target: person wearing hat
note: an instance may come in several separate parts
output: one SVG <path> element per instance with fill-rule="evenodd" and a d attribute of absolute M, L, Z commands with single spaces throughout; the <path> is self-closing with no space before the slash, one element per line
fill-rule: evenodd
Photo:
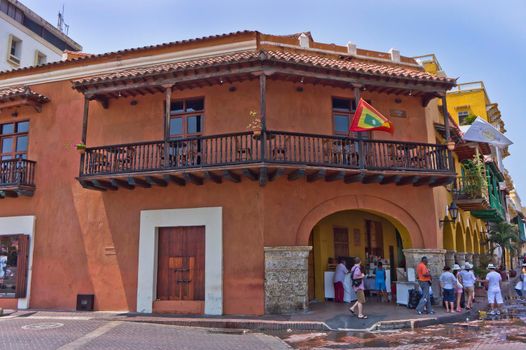
<path fill-rule="evenodd" d="M 474 286 L 476 279 L 476 277 L 473 272 L 473 265 L 468 262 L 466 262 L 464 266 L 464 270 L 460 271 L 460 275 L 464 289 L 466 304 L 466 310 L 471 310 L 474 298 Z"/>
<path fill-rule="evenodd" d="M 503 299 L 501 291 L 501 284 L 502 278 L 500 274 L 496 270 L 496 266 L 490 263 L 487 268 L 489 271 L 485 278 L 485 282 L 488 286 L 488 293 L 487 291 L 488 299 L 488 304 L 491 305 L 491 309 L 490 314 L 500 314 L 499 310 L 503 303 Z"/>
<path fill-rule="evenodd" d="M 454 264 L 453 269 L 453 274 L 456 278 L 456 282 L 454 286 L 456 305 L 456 312 L 462 312 L 461 303 L 461 299 L 463 292 L 463 287 L 462 280 L 460 274 L 461 268 L 458 264 Z"/>

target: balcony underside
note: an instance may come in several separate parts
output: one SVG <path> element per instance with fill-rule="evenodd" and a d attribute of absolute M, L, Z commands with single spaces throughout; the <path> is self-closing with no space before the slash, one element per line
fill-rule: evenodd
<path fill-rule="evenodd" d="M 35 188 L 34 186 L 26 185 L 4 185 L 0 184 L 0 199 L 9 198 L 15 198 L 23 196 L 30 197 L 33 195 Z"/>
<path fill-rule="evenodd" d="M 490 204 L 487 199 L 483 198 L 468 199 L 458 198 L 456 201 L 459 208 L 460 208 L 466 211 L 483 211 L 491 208 Z"/>
<path fill-rule="evenodd" d="M 373 183 L 384 185 L 391 184 L 398 185 L 429 186 L 433 187 L 446 185 L 452 183 L 455 179 L 455 175 L 447 173 L 431 173 L 388 171 L 354 170 L 330 167 L 309 167 L 261 163 L 254 165 L 240 165 L 224 167 L 200 168 L 122 174 L 87 176 L 82 176 L 78 178 L 81 185 L 87 189 L 102 191 L 124 189 L 132 190 L 137 187 L 148 188 L 156 186 L 165 187 L 171 184 L 182 186 L 189 184 L 202 185 L 208 182 L 219 184 L 225 182 L 239 183 L 243 181 L 252 181 L 257 182 L 262 186 L 281 177 L 291 181 L 303 180 L 309 183 L 318 181 L 329 182 L 372 184 Z"/>
<path fill-rule="evenodd" d="M 502 221 L 505 220 L 505 219 L 501 213 L 496 209 L 492 208 L 484 210 L 477 210 L 471 211 L 471 215 L 482 220 L 490 222 L 495 222 L 497 223 Z"/>

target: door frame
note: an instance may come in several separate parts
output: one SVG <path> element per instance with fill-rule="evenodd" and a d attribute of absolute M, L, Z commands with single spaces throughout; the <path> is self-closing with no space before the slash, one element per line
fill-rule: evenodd
<path fill-rule="evenodd" d="M 137 312 L 144 313 L 151 313 L 156 296 L 157 278 L 157 266 L 158 256 L 157 252 L 158 242 L 158 227 L 188 226 L 205 226 L 205 297 L 204 314 L 211 315 L 223 315 L 223 270 L 222 265 L 223 261 L 222 236 L 222 207 L 209 207 L 207 208 L 171 209 L 151 210 L 142 210 L 140 217 L 138 274 L 137 297 Z"/>
<path fill-rule="evenodd" d="M 32 277 L 33 253 L 34 249 L 34 242 L 35 226 L 36 216 L 12 216 L 10 217 L 0 217 L 0 235 L 15 235 L 20 234 L 29 235 L 29 243 L 28 260 L 27 273 L 26 298 L 17 298 L 17 309 L 28 309 L 30 305 L 31 283 Z"/>

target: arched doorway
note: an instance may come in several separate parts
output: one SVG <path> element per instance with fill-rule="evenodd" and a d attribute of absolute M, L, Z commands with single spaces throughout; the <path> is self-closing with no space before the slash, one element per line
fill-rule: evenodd
<path fill-rule="evenodd" d="M 466 243 L 466 252 L 470 253 L 474 253 L 473 242 L 472 234 L 471 232 L 471 228 L 468 228 L 466 231 L 466 239 L 465 237 Z"/>
<path fill-rule="evenodd" d="M 479 231 L 476 227 L 475 230 L 473 233 L 473 243 L 474 253 L 479 254 L 481 249 L 480 244 L 479 234 L 480 230 Z"/>
<path fill-rule="evenodd" d="M 405 261 L 403 253 L 403 249 L 412 247 L 411 242 L 407 229 L 399 230 L 399 223 L 388 216 L 375 213 L 368 210 L 354 210 L 339 211 L 326 216 L 313 226 L 309 242 L 313 248 L 309 262 L 309 299 L 325 300 L 325 285 L 326 273 L 334 269 L 334 265 L 339 257 L 360 257 L 367 268 L 373 268 L 374 262 L 381 258 L 386 260 L 389 264 L 391 281 L 396 280 L 396 268 L 405 266 Z"/>

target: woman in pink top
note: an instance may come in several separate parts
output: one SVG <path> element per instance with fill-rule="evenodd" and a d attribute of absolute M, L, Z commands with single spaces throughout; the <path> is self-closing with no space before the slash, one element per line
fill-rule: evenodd
<path fill-rule="evenodd" d="M 453 268 L 453 273 L 455 276 L 457 280 L 456 286 L 454 287 L 456 298 L 456 312 L 462 312 L 461 303 L 461 299 L 463 292 L 463 288 L 460 271 L 461 269 L 459 265 L 455 264 Z"/>
<path fill-rule="evenodd" d="M 367 316 L 363 314 L 363 304 L 365 304 L 364 285 L 364 280 L 365 276 L 362 272 L 360 262 L 361 262 L 360 258 L 356 257 L 354 261 L 355 263 L 351 270 L 351 275 L 352 285 L 357 297 L 357 301 L 353 306 L 348 309 L 352 314 L 356 314 L 356 307 L 358 312 L 358 318 L 366 320 Z"/>

